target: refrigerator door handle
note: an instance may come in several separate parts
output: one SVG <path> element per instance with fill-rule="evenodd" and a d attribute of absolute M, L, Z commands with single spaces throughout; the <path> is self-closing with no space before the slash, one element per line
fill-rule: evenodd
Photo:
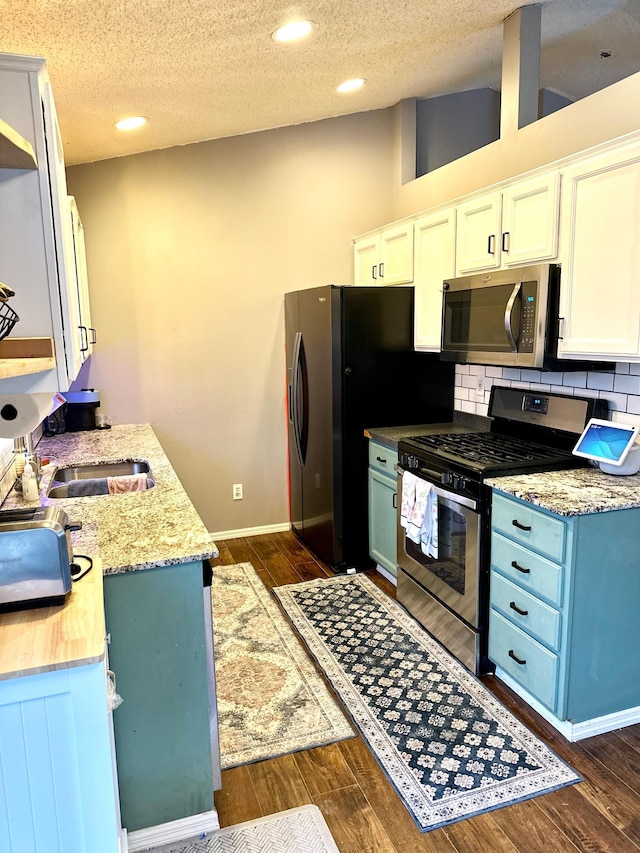
<path fill-rule="evenodd" d="M 292 381 L 290 387 L 290 410 L 292 414 L 292 422 L 297 456 L 300 466 L 304 464 L 301 439 L 302 426 L 300 422 L 300 414 L 298 410 L 300 374 L 301 370 L 301 363 L 302 333 L 296 331 L 292 363 Z"/>

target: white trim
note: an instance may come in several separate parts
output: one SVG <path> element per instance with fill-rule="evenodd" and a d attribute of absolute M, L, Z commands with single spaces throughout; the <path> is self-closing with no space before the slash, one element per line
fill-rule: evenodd
<path fill-rule="evenodd" d="M 120 829 L 118 837 L 118 847 L 119 853 L 128 853 L 129 849 L 128 846 L 127 835 L 127 831 L 124 829 Z"/>
<path fill-rule="evenodd" d="M 128 833 L 127 837 L 129 853 L 133 853 L 164 844 L 176 842 L 218 830 L 220 826 L 217 811 L 213 810 L 170 822 L 134 831 Z"/>
<path fill-rule="evenodd" d="M 393 575 L 390 571 L 378 563 L 376 565 L 376 571 L 395 586 L 397 586 L 397 577 Z"/>
<path fill-rule="evenodd" d="M 241 529 L 212 532 L 210 535 L 213 540 L 220 539 L 232 539 L 258 535 L 288 531 L 292 528 L 290 522 L 284 522 L 284 523 Z"/>
<path fill-rule="evenodd" d="M 568 740 L 574 742 L 593 736 L 616 730 L 640 722 L 640 706 L 635 707 L 577 723 L 568 720 L 562 721 L 556 717 L 506 672 L 497 666 L 495 675 L 523 699 L 539 714 Z"/>

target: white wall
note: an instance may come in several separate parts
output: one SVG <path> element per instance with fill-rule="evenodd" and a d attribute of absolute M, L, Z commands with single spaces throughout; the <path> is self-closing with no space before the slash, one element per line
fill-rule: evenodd
<path fill-rule="evenodd" d="M 150 422 L 209 531 L 215 532 L 286 524 L 289 518 L 287 492 L 284 328 L 283 293 L 322 284 L 352 282 L 352 236 L 392 219 L 392 113 L 384 110 L 68 168 L 68 189 L 76 198 L 85 229 L 93 325 L 98 329 L 98 344 L 77 385 L 96 388 L 101 393 L 101 408 L 117 423 Z M 244 484 L 244 500 L 232 501 L 233 483 Z"/>

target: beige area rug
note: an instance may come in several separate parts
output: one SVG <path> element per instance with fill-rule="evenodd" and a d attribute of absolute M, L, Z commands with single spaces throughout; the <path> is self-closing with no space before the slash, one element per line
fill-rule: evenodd
<path fill-rule="evenodd" d="M 340 853 L 318 806 L 306 805 L 212 832 L 208 836 L 180 843 L 176 846 L 155 848 L 150 853 Z"/>
<path fill-rule="evenodd" d="M 270 593 L 249 562 L 214 567 L 212 588 L 218 717 L 222 768 L 225 769 L 333 742 L 354 736 L 354 732 Z"/>

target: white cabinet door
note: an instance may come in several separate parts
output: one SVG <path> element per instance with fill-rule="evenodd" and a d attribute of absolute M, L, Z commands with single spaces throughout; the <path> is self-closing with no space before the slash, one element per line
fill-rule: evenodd
<path fill-rule="evenodd" d="M 440 351 L 441 344 L 442 301 L 443 280 L 455 276 L 455 224 L 456 212 L 453 207 L 440 212 L 423 217 L 415 222 L 414 231 L 414 277 L 415 299 L 414 342 L 416 350 Z"/>
<path fill-rule="evenodd" d="M 500 193 L 492 193 L 459 205 L 457 209 L 457 231 L 456 240 L 457 262 L 457 274 L 462 275 L 479 270 L 499 268 L 501 261 L 500 245 L 501 231 L 501 212 L 502 198 Z"/>
<path fill-rule="evenodd" d="M 81 358 L 83 362 L 92 353 L 93 345 L 96 341 L 96 331 L 91 324 L 91 318 L 84 232 L 84 229 L 74 196 L 68 196 L 73 245 L 73 270 L 75 286 L 75 299 L 78 305 L 79 313 L 79 328 L 81 339 Z"/>
<path fill-rule="evenodd" d="M 409 283 L 413 281 L 413 222 L 384 229 L 378 233 L 354 240 L 354 285 L 370 285 L 375 284 L 388 285 Z"/>
<path fill-rule="evenodd" d="M 556 173 L 517 183 L 506 188 L 503 194 L 501 239 L 502 266 L 521 265 L 557 257 L 558 249 L 559 194 L 560 176 Z"/>
<path fill-rule="evenodd" d="M 560 315 L 565 319 L 560 330 L 559 357 L 595 357 L 606 360 L 640 361 L 640 181 L 640 144 L 636 143 L 621 152 L 609 152 L 581 162 L 563 172 L 563 210 L 561 228 L 561 259 L 562 263 Z"/>
<path fill-rule="evenodd" d="M 412 282 L 414 277 L 414 226 L 412 222 L 382 231 L 380 238 L 380 258 L 379 275 L 380 283 L 389 285 L 407 283 Z"/>
<path fill-rule="evenodd" d="M 368 285 L 378 283 L 378 269 L 380 250 L 380 235 L 377 234 L 354 241 L 354 285 Z"/>

